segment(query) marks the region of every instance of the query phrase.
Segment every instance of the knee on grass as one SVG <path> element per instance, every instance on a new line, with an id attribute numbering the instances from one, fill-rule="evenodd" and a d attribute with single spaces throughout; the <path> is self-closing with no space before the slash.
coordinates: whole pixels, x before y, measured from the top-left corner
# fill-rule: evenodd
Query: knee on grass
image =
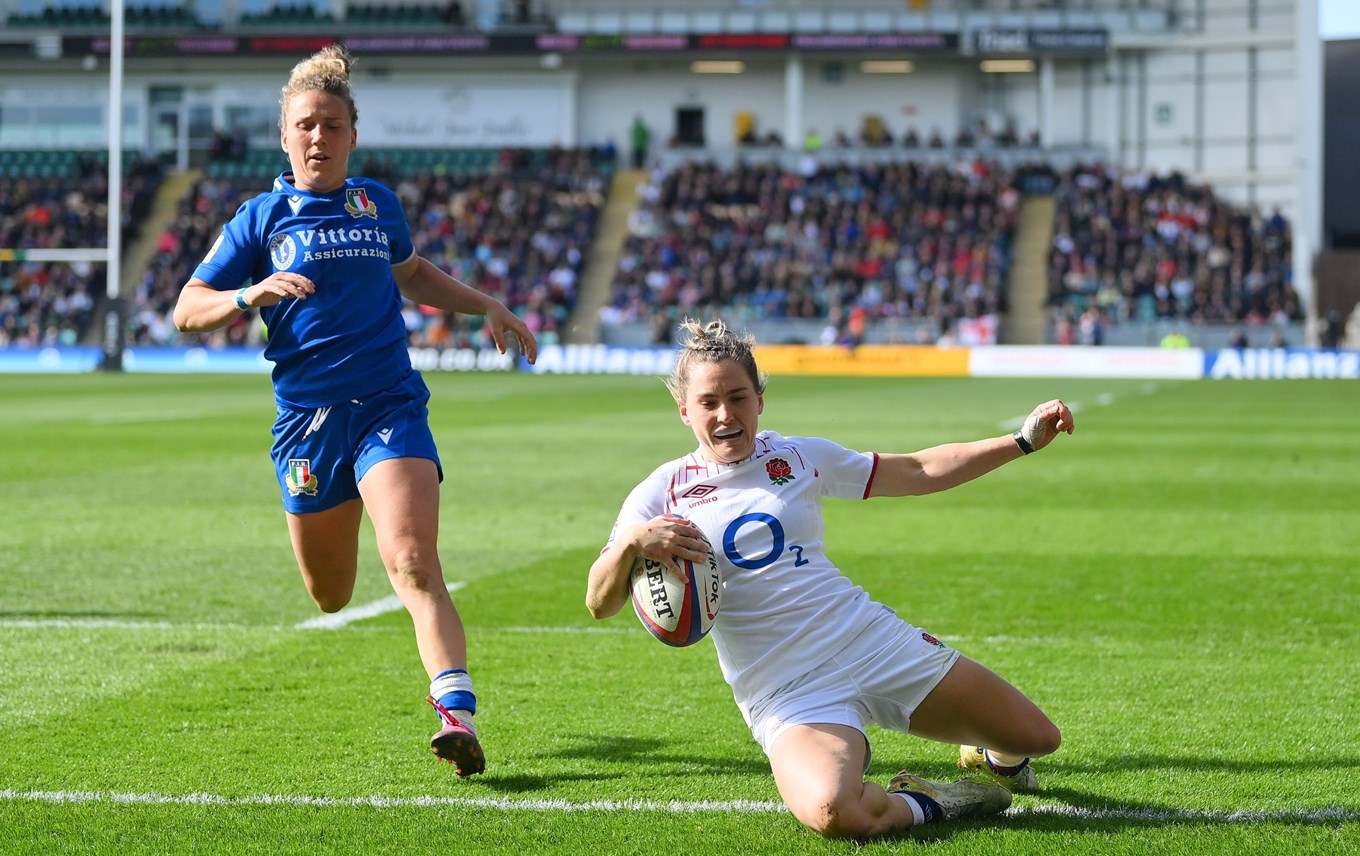
<path id="1" fill-rule="evenodd" d="M 873 833 L 872 820 L 866 810 L 856 801 L 841 799 L 832 799 L 813 806 L 805 806 L 794 810 L 795 815 L 808 828 L 826 839 L 839 840 L 864 839 Z"/>

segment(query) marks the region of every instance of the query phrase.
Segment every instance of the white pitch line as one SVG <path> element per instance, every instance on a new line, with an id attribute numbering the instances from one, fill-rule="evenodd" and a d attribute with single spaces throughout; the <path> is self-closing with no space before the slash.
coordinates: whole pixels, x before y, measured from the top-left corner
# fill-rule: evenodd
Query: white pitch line
<path id="1" fill-rule="evenodd" d="M 685 813 L 704 812 L 773 813 L 787 811 L 781 803 L 740 800 L 718 801 L 596 800 L 581 802 L 558 799 L 528 799 L 419 796 L 415 797 L 317 797 L 282 795 L 260 795 L 232 797 L 201 793 L 182 795 L 85 791 L 20 791 L 0 789 L 0 801 L 32 801 L 59 804 L 88 804 L 93 803 L 238 806 L 275 805 L 309 807 L 363 807 L 386 808 L 463 807 L 540 812 L 580 812 L 584 811 Z"/>
<path id="2" fill-rule="evenodd" d="M 374 602 L 355 607 L 347 607 L 335 613 L 321 615 L 296 624 L 296 629 L 309 630 L 315 629 L 328 630 L 342 629 L 352 623 L 403 609 L 403 605 L 397 595 L 393 594 Z M 447 587 L 450 592 L 456 591 L 466 584 L 460 581 L 448 584 Z"/>
<path id="3" fill-rule="evenodd" d="M 107 619 L 0 619 L 0 629 L 108 629 L 142 631 L 180 630 L 201 631 L 239 631 L 282 632 L 311 631 L 319 628 L 306 622 L 290 625 L 255 625 L 236 623 L 181 623 L 162 621 L 134 621 Z M 497 632 L 521 634 L 564 634 L 571 635 L 594 634 L 626 634 L 634 631 L 620 626 L 505 626 L 479 625 L 476 632 Z M 386 628 L 347 628 L 353 630 L 381 630 Z"/>
<path id="4" fill-rule="evenodd" d="M 133 621 L 106 619 L 0 619 L 0 628 L 33 628 L 165 630 L 183 629 L 192 630 L 233 630 L 278 629 L 251 625 L 227 623 L 180 623 L 161 621 Z"/>
<path id="5" fill-rule="evenodd" d="M 1335 807 L 1270 811 L 1262 810 L 1239 810 L 1235 811 L 1174 809 L 1118 808 L 1101 809 L 1066 805 L 1040 805 L 1014 808 L 1005 813 L 1011 816 L 1036 815 L 1053 815 L 1091 820 L 1113 820 L 1153 822 L 1202 821 L 1231 823 L 1309 822 L 1313 823 L 1352 822 L 1360 819 L 1360 809 Z"/>
<path id="6" fill-rule="evenodd" d="M 49 627 L 60 628 L 165 629 L 224 630 L 249 629 L 280 630 L 284 629 L 307 630 L 332 630 L 343 629 L 352 623 L 402 609 L 403 605 L 398 597 L 394 594 L 373 602 L 355 607 L 347 607 L 335 613 L 321 615 L 288 627 L 268 626 L 257 626 L 228 623 L 217 624 L 209 623 L 180 624 L 162 621 L 147 621 L 139 622 L 104 619 L 10 619 L 0 620 L 0 628 L 40 628 Z M 461 588 L 467 583 L 459 581 L 446 585 L 451 593 Z"/>
<path id="7" fill-rule="evenodd" d="M 306 631 L 321 629 L 340 629 L 355 621 L 400 608 L 399 602 L 390 609 L 377 609 L 395 600 L 394 596 L 355 609 L 320 617 L 292 625 L 254 625 L 235 623 L 179 623 L 163 621 L 132 621 L 108 619 L 0 619 L 0 629 L 104 629 L 137 630 L 246 631 L 281 632 Z M 625 634 L 635 632 L 630 628 L 619 626 L 542 626 L 479 626 L 476 631 L 491 633 L 588 635 L 593 634 Z M 996 635 L 978 637 L 938 634 L 942 640 L 955 644 L 998 644 L 1041 645 L 1054 644 L 1054 638 Z M 342 616 L 346 619 L 342 622 L 333 620 Z"/>
<path id="8" fill-rule="evenodd" d="M 701 812 L 723 812 L 743 814 L 783 813 L 788 810 L 781 803 L 749 800 L 706 801 L 610 800 L 573 801 L 562 799 L 528 799 L 424 796 L 412 797 L 323 797 L 267 794 L 233 797 L 202 793 L 184 795 L 87 791 L 27 791 L 0 789 L 0 801 L 25 801 L 67 805 L 104 803 L 209 806 L 361 807 L 390 808 L 470 807 L 514 811 L 575 813 L 585 811 L 683 814 Z M 1005 813 L 1009 817 L 1053 815 L 1091 820 L 1115 820 L 1159 823 L 1189 821 L 1240 824 L 1283 822 L 1326 823 L 1347 823 L 1360 820 L 1360 809 L 1337 807 L 1288 810 L 1194 810 L 1131 808 L 1091 808 L 1067 805 L 1042 805 L 1013 808 Z"/>

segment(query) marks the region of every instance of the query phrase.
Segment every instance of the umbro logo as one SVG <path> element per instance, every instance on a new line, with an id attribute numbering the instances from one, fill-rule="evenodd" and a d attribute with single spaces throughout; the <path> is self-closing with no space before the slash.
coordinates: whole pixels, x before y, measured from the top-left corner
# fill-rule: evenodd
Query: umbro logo
<path id="1" fill-rule="evenodd" d="M 682 498 L 693 499 L 697 499 L 705 497 L 717 490 L 716 486 L 708 484 L 699 484 L 689 489 L 682 494 Z"/>
<path id="2" fill-rule="evenodd" d="M 384 443 L 386 445 L 390 443 L 390 439 L 394 428 L 388 427 L 377 431 L 378 436 Z"/>

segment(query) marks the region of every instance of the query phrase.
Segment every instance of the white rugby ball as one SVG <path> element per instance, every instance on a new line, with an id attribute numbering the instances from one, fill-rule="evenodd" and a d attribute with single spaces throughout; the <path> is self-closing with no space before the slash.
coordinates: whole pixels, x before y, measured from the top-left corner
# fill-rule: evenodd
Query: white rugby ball
<path id="1" fill-rule="evenodd" d="M 633 564 L 630 576 L 631 599 L 636 612 L 644 627 L 659 641 L 675 647 L 686 647 L 699 641 L 709 633 L 719 613 L 722 594 L 722 578 L 715 556 L 710 549 L 706 562 L 697 564 L 686 560 L 677 559 L 685 573 L 684 579 L 679 579 L 668 564 L 641 556 Z"/>

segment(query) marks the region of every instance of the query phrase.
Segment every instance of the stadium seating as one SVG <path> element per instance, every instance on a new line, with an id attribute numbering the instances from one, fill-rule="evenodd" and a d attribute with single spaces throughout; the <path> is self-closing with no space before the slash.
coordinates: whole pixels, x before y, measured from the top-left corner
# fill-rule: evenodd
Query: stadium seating
<path id="1" fill-rule="evenodd" d="M 21 13 L 11 14 L 5 21 L 6 26 L 25 29 L 48 29 L 65 31 L 108 30 L 111 20 L 107 10 L 102 4 L 53 4 L 45 6 L 38 13 Z"/>
<path id="2" fill-rule="evenodd" d="M 350 25 L 368 27 L 383 27 L 413 29 L 450 26 L 463 27 L 466 22 L 461 13 L 461 6 L 456 7 L 437 3 L 365 3 L 353 3 L 347 7 L 345 22 Z"/>
<path id="3" fill-rule="evenodd" d="M 356 153 L 352 171 L 386 182 L 402 197 L 418 252 L 455 276 L 493 295 L 524 317 L 543 342 L 555 341 L 575 302 L 575 285 L 594 234 L 608 167 L 589 150 L 509 149 L 435 150 L 375 149 Z M 180 336 L 168 319 L 179 291 L 228 218 L 244 200 L 266 190 L 271 179 L 286 168 L 276 152 L 266 152 L 236 161 L 215 161 L 182 202 L 178 220 L 160 239 L 156 260 L 144 276 L 134 298 L 135 327 L 130 339 L 143 344 L 244 344 L 254 333 L 247 319 L 213 334 Z M 481 320 L 409 306 L 407 320 L 413 346 L 479 346 L 491 344 L 481 331 Z"/>
<path id="4" fill-rule="evenodd" d="M 994 316 L 1003 310 L 1018 196 L 1007 173 L 981 160 L 965 166 L 892 161 L 854 166 L 827 160 L 795 173 L 771 164 L 739 164 L 729 170 L 703 162 L 686 163 L 657 176 L 644 190 L 647 198 L 634 215 L 609 302 L 600 316 L 604 325 L 648 322 L 660 329 L 682 316 L 709 317 L 720 314 L 741 324 L 778 319 L 802 319 L 826 322 L 826 338 L 848 344 L 863 341 L 866 328 L 884 319 L 928 320 L 948 332 L 958 319 Z"/>
<path id="5" fill-rule="evenodd" d="M 303 2 L 278 3 L 266 9 L 255 12 L 242 12 L 239 18 L 239 25 L 243 28 L 255 28 L 259 27 L 292 29 L 332 24 L 334 20 L 333 15 L 326 6 L 314 4 L 303 0 Z"/>
<path id="6" fill-rule="evenodd" d="M 96 248 L 107 246 L 107 157 L 69 152 L 7 152 L 0 159 L 0 246 L 10 250 Z M 106 287 L 105 265 L 80 261 L 66 262 L 0 261 L 0 346 L 28 347 L 78 343 L 87 335 L 98 299 Z M 159 164 L 136 159 L 124 160 L 123 203 L 124 245 L 136 238 L 137 226 L 147 210 L 161 179 Z"/>
<path id="7" fill-rule="evenodd" d="M 1216 197 L 1211 187 L 1191 183 L 1178 173 L 1162 175 L 1126 172 L 1090 165 L 1074 167 L 1061 173 L 1056 193 L 1053 246 L 1050 253 L 1048 302 L 1055 341 L 1099 344 L 1110 328 L 1129 323 L 1145 325 L 1165 321 L 1255 326 L 1285 324 L 1302 318 L 1299 300 L 1292 286 L 1291 235 L 1288 222 L 1277 212 L 1267 215 L 1252 209 L 1234 206 Z"/>

